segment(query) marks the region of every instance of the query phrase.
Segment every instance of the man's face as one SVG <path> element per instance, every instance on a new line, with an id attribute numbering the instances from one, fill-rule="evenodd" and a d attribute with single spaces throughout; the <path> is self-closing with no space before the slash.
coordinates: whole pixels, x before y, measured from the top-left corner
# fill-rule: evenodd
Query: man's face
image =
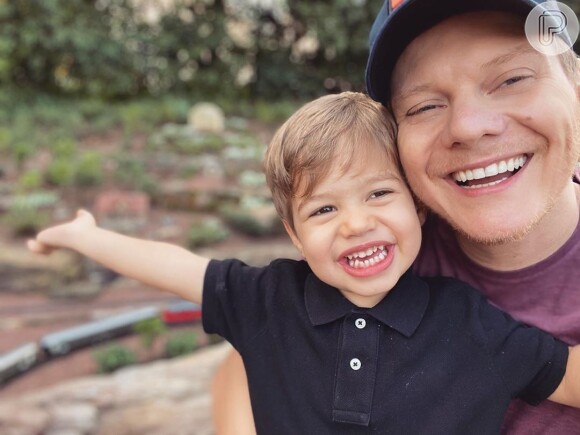
<path id="1" fill-rule="evenodd" d="M 547 57 L 532 49 L 520 29 L 523 25 L 515 18 L 503 13 L 480 12 L 450 18 L 422 34 L 409 45 L 397 63 L 392 82 L 392 104 L 398 126 L 398 144 L 402 162 L 411 186 L 420 199 L 462 233 L 479 242 L 498 243 L 523 236 L 553 208 L 557 209 L 565 191 L 571 191 L 571 174 L 578 158 L 579 140 L 579 92 L 578 79 L 566 75 L 557 57 Z"/>

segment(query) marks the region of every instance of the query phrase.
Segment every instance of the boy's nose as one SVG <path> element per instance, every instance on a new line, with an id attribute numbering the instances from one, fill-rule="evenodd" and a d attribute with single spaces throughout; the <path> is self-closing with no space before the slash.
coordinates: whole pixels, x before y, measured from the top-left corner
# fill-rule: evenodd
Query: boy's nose
<path id="1" fill-rule="evenodd" d="M 371 214 L 360 211 L 352 211 L 344 214 L 341 226 L 341 232 L 343 237 L 352 237 L 361 235 L 375 228 L 376 224 L 376 220 Z"/>

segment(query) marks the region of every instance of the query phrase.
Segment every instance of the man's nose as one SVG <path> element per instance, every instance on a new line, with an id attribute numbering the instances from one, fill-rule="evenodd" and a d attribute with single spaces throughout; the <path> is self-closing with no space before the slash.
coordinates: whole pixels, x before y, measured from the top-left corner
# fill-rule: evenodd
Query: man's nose
<path id="1" fill-rule="evenodd" d="M 506 124 L 506 117 L 500 107 L 495 107 L 493 103 L 483 98 L 479 98 L 472 96 L 462 96 L 452 101 L 449 113 L 448 128 L 449 139 L 448 143 L 452 146 L 465 146 L 476 145 L 482 138 L 498 136 L 505 130 Z"/>

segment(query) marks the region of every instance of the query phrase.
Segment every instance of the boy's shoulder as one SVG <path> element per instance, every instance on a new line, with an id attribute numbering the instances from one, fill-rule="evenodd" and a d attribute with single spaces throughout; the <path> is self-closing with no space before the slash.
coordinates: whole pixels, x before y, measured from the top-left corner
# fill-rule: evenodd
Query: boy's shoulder
<path id="1" fill-rule="evenodd" d="M 240 279 L 252 281 L 261 280 L 284 282 L 288 283 L 297 282 L 303 282 L 306 278 L 312 272 L 306 261 L 286 258 L 280 258 L 272 260 L 269 264 L 263 265 L 250 265 L 241 259 L 231 258 L 219 260 L 215 259 L 210 261 L 206 274 L 206 282 L 229 280 L 229 278 L 234 276 Z"/>
<path id="2" fill-rule="evenodd" d="M 442 304 L 446 306 L 463 306 L 467 305 L 471 307 L 489 303 L 480 290 L 463 281 L 453 277 L 443 276 L 437 276 L 433 277 L 420 277 L 429 286 L 430 304 Z"/>

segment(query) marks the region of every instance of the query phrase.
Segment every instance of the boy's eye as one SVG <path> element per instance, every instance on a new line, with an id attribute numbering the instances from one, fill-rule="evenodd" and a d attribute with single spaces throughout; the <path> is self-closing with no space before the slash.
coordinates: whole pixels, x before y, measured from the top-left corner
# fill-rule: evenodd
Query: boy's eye
<path id="1" fill-rule="evenodd" d="M 324 206 L 317 209 L 311 216 L 315 216 L 324 214 L 329 213 L 335 210 L 336 209 L 332 206 L 327 205 L 329 206 Z"/>
<path id="2" fill-rule="evenodd" d="M 392 193 L 394 192 L 392 190 L 384 189 L 385 190 L 380 190 L 376 191 L 371 194 L 371 198 L 378 198 L 383 197 Z"/>

